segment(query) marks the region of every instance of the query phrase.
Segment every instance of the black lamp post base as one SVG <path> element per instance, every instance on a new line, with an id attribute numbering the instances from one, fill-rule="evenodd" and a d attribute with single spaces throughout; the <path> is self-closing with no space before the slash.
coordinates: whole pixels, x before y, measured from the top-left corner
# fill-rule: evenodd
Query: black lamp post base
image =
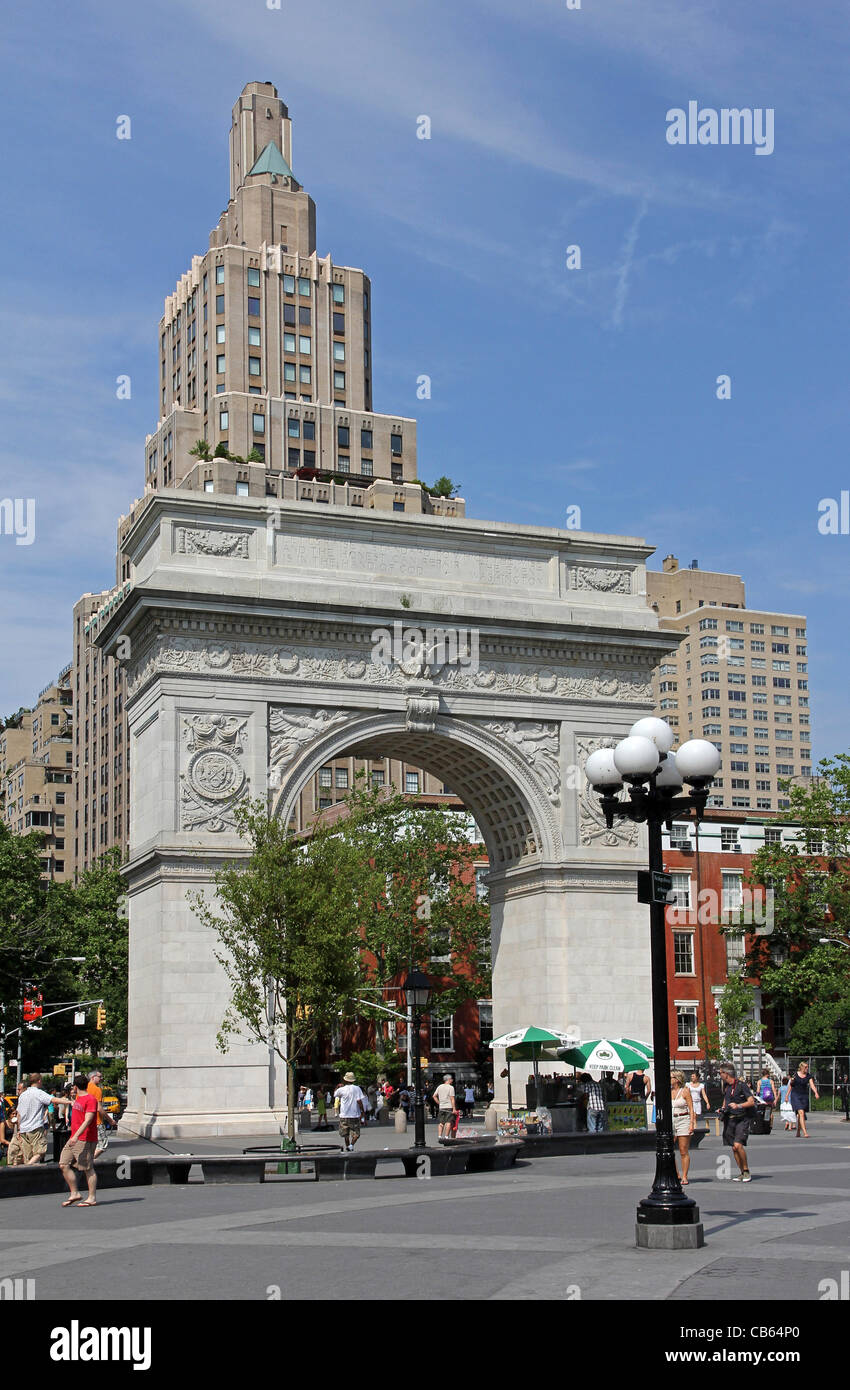
<path id="1" fill-rule="evenodd" d="M 704 1244 L 704 1228 L 699 1216 L 699 1209 L 695 1203 L 689 1201 L 688 1205 L 674 1205 L 666 1207 L 639 1204 L 637 1211 L 636 1230 L 636 1246 L 640 1248 L 669 1250 L 702 1248 Z"/>

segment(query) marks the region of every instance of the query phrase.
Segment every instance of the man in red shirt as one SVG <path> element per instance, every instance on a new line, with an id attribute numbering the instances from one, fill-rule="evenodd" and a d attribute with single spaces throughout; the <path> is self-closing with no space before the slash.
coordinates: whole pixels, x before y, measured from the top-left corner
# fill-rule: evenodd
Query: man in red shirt
<path id="1" fill-rule="evenodd" d="M 68 1206 L 77 1203 L 85 1208 L 96 1205 L 96 1174 L 94 1166 L 94 1154 L 97 1141 L 98 1102 L 94 1096 L 87 1093 L 88 1078 L 81 1073 L 74 1077 L 73 1103 L 71 1117 L 70 1136 L 60 1155 L 59 1162 L 61 1170 L 69 1189 L 69 1197 L 61 1205 Z M 88 1189 L 88 1199 L 81 1201 L 75 1170 L 85 1173 Z"/>

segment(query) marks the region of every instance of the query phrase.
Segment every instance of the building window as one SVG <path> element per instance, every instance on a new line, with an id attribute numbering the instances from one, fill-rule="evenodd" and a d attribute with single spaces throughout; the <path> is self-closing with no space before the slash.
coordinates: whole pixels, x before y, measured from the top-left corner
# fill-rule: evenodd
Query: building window
<path id="1" fill-rule="evenodd" d="M 296 378 L 296 363 L 287 361 L 284 364 L 284 380 L 287 381 L 295 382 Z"/>
<path id="2" fill-rule="evenodd" d="M 247 270 L 247 283 L 249 287 L 258 287 L 260 284 L 260 272 L 258 268 L 254 267 L 249 267 Z"/>
<path id="3" fill-rule="evenodd" d="M 259 317 L 260 313 L 260 301 L 259 297 L 248 296 L 247 306 L 248 317 Z"/>
<path id="4" fill-rule="evenodd" d="M 695 1005 L 677 1005 L 677 1050 L 697 1050 L 697 1010 Z"/>
<path id="5" fill-rule="evenodd" d="M 261 373 L 261 358 L 251 356 L 248 360 L 249 375 L 254 376 L 259 376 Z"/>
<path id="6" fill-rule="evenodd" d="M 672 906 L 689 910 L 691 906 L 691 875 L 687 872 L 673 872 L 671 875 L 673 883 L 671 895 L 668 901 Z"/>
<path id="7" fill-rule="evenodd" d="M 205 480 L 204 485 L 204 493 L 212 493 L 214 490 L 214 484 L 212 480 Z"/>
<path id="8" fill-rule="evenodd" d="M 216 326 L 216 344 L 224 344 L 226 340 L 225 331 L 225 325 L 221 324 Z"/>
<path id="9" fill-rule="evenodd" d="M 373 786 L 380 787 L 385 785 L 385 773 L 383 769 L 376 769 L 371 771 L 371 781 Z"/>
<path id="10" fill-rule="evenodd" d="M 349 447 L 350 441 L 350 432 L 349 427 L 340 425 L 337 430 L 337 442 L 340 447 Z"/>
<path id="11" fill-rule="evenodd" d="M 246 482 L 236 482 L 236 495 L 247 497 L 249 494 L 249 484 Z"/>
<path id="12" fill-rule="evenodd" d="M 394 456 L 400 456 L 402 453 L 402 436 L 399 434 L 391 434 L 391 454 Z"/>
<path id="13" fill-rule="evenodd" d="M 290 438 L 300 438 L 300 420 L 296 417 L 289 417 L 287 424 L 287 433 Z"/>
<path id="14" fill-rule="evenodd" d="M 743 932 L 725 935 L 726 955 L 727 975 L 738 974 L 745 960 L 745 936 Z"/>
<path id="15" fill-rule="evenodd" d="M 299 366 L 299 381 L 303 384 L 311 384 L 311 366 L 303 364 Z"/>
<path id="16" fill-rule="evenodd" d="M 393 501 L 393 512 L 405 512 L 405 502 Z"/>
<path id="17" fill-rule="evenodd" d="M 441 1018 L 432 1016 L 430 1025 L 431 1051 L 453 1051 L 453 1017 Z"/>
<path id="18" fill-rule="evenodd" d="M 341 371 L 334 371 L 333 376 L 333 385 L 335 390 L 340 390 L 345 391 L 346 381 L 345 372 Z"/>
<path id="19" fill-rule="evenodd" d="M 263 413 L 253 412 L 252 417 L 253 431 L 257 434 L 265 434 L 265 416 Z"/>
<path id="20" fill-rule="evenodd" d="M 318 783 L 319 787 L 332 787 L 333 769 L 330 767 L 320 768 L 318 775 Z"/>
<path id="21" fill-rule="evenodd" d="M 301 354 L 310 355 L 312 350 L 312 340 L 310 336 L 304 335 L 299 335 L 298 344 L 298 349 Z"/>
<path id="22" fill-rule="evenodd" d="M 229 410 L 220 410 L 219 419 L 219 428 L 221 432 L 226 432 L 229 427 Z"/>
<path id="23" fill-rule="evenodd" d="M 224 266 L 223 265 L 217 265 L 215 269 L 215 284 L 224 284 Z"/>
<path id="24" fill-rule="evenodd" d="M 737 872 L 722 871 L 722 912 L 727 913 L 737 913 L 741 908 L 743 903 L 742 888 L 742 874 Z"/>
<path id="25" fill-rule="evenodd" d="M 406 772 L 405 777 L 405 792 L 408 794 L 417 794 L 420 789 L 418 772 Z"/>
<path id="26" fill-rule="evenodd" d="M 335 780 L 335 787 L 338 789 L 347 789 L 349 784 L 348 777 L 348 770 L 344 768 L 334 768 Z"/>
<path id="27" fill-rule="evenodd" d="M 299 277 L 298 282 L 298 291 L 300 296 L 309 297 L 311 293 L 311 283 L 309 278 L 305 277 Z"/>
<path id="28" fill-rule="evenodd" d="M 225 373 L 226 358 L 225 354 L 219 354 L 216 358 L 216 368 L 217 374 L 222 375 Z"/>
<path id="29" fill-rule="evenodd" d="M 334 361 L 341 362 L 345 362 L 345 347 L 344 343 L 334 342 L 332 354 Z"/>
<path id="30" fill-rule="evenodd" d="M 727 827 L 723 826 L 721 829 L 721 851 L 725 851 L 737 853 L 741 852 L 740 845 L 738 841 L 738 831 L 737 827 Z"/>
<path id="31" fill-rule="evenodd" d="M 674 973 L 678 975 L 694 975 L 693 933 L 676 931 L 673 933 L 674 953 Z"/>
<path id="32" fill-rule="evenodd" d="M 479 1039 L 480 1045 L 485 1046 L 493 1039 L 493 1008 L 492 1001 L 479 1001 L 478 1005 Z"/>
<path id="33" fill-rule="evenodd" d="M 345 304 L 345 289 L 343 284 L 334 283 L 332 287 L 332 293 L 333 303 L 338 304 Z"/>
<path id="34" fill-rule="evenodd" d="M 373 477 L 373 461 L 370 459 L 362 459 L 361 462 L 360 471 L 362 476 Z"/>

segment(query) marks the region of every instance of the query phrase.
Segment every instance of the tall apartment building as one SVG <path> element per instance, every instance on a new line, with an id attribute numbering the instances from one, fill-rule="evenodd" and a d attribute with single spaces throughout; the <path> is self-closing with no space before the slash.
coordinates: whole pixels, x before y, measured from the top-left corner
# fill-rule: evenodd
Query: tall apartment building
<path id="1" fill-rule="evenodd" d="M 73 748 L 72 743 L 73 705 L 71 669 L 69 665 L 40 694 L 34 709 L 22 712 L 20 725 L 0 730 L 0 815 L 13 834 L 25 835 L 37 830 L 45 836 L 41 861 L 43 877 L 59 883 L 72 877 L 73 867 L 71 852 L 73 804 Z"/>
<path id="2" fill-rule="evenodd" d="M 695 563 L 683 569 L 674 555 L 666 556 L 661 573 L 647 571 L 647 599 L 666 627 L 683 632 L 683 641 L 655 670 L 653 683 L 656 711 L 674 727 L 681 742 L 692 737 L 706 737 L 720 749 L 724 761 L 708 805 L 765 811 L 783 809 L 787 804 L 778 787 L 779 778 L 809 778 L 812 774 L 806 617 L 800 615 L 748 609 L 742 577 L 700 570 Z"/>
<path id="3" fill-rule="evenodd" d="M 198 254 L 165 302 L 157 334 L 159 423 L 146 440 L 144 494 L 118 523 L 116 589 L 83 596 L 74 608 L 73 687 L 79 715 L 74 748 L 77 775 L 73 865 L 78 873 L 113 844 L 126 849 L 129 799 L 123 669 L 93 649 L 91 638 L 130 578 L 123 540 L 155 491 L 172 488 L 397 512 L 461 517 L 466 512 L 463 498 L 432 497 L 417 481 L 416 420 L 373 412 L 372 404 L 371 282 L 361 269 L 339 265 L 316 251 L 316 206 L 292 171 L 292 127 L 287 108 L 271 83 L 248 83 L 231 113 L 229 200 L 202 256 Z M 441 781 L 398 760 L 340 760 L 321 770 L 303 793 L 296 818 L 300 829 L 316 812 L 342 799 L 361 768 L 378 784 L 392 784 L 403 790 L 448 795 Z"/>

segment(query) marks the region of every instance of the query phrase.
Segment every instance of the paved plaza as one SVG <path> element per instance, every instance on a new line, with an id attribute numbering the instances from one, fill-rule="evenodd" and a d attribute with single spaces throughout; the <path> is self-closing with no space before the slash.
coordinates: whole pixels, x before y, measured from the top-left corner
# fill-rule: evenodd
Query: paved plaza
<path id="1" fill-rule="evenodd" d="M 36 1300 L 64 1299 L 72 1285 L 75 1299 L 303 1300 L 404 1298 L 412 1300 L 820 1300 L 823 1280 L 837 1281 L 850 1264 L 850 1127 L 837 1116 L 812 1116 L 808 1142 L 776 1129 L 771 1136 L 750 1138 L 753 1181 L 748 1187 L 719 1177 L 727 1152 L 713 1135 L 705 1138 L 693 1158 L 689 1191 L 699 1205 L 707 1239 L 703 1250 L 671 1254 L 634 1248 L 635 1204 L 650 1188 L 654 1156 L 646 1153 L 521 1160 L 512 1171 L 421 1180 L 394 1178 L 353 1181 L 104 1189 L 97 1210 L 61 1209 L 59 1195 L 7 1199 L 2 1208 L 0 1278 L 33 1278 Z M 239 1152 L 252 1141 L 235 1145 L 232 1140 L 171 1141 L 169 1150 L 203 1153 Z M 367 1133 L 370 1147 L 393 1150 L 412 1140 L 377 1126 Z M 163 1151 L 142 1141 L 113 1142 L 109 1155 Z"/>

